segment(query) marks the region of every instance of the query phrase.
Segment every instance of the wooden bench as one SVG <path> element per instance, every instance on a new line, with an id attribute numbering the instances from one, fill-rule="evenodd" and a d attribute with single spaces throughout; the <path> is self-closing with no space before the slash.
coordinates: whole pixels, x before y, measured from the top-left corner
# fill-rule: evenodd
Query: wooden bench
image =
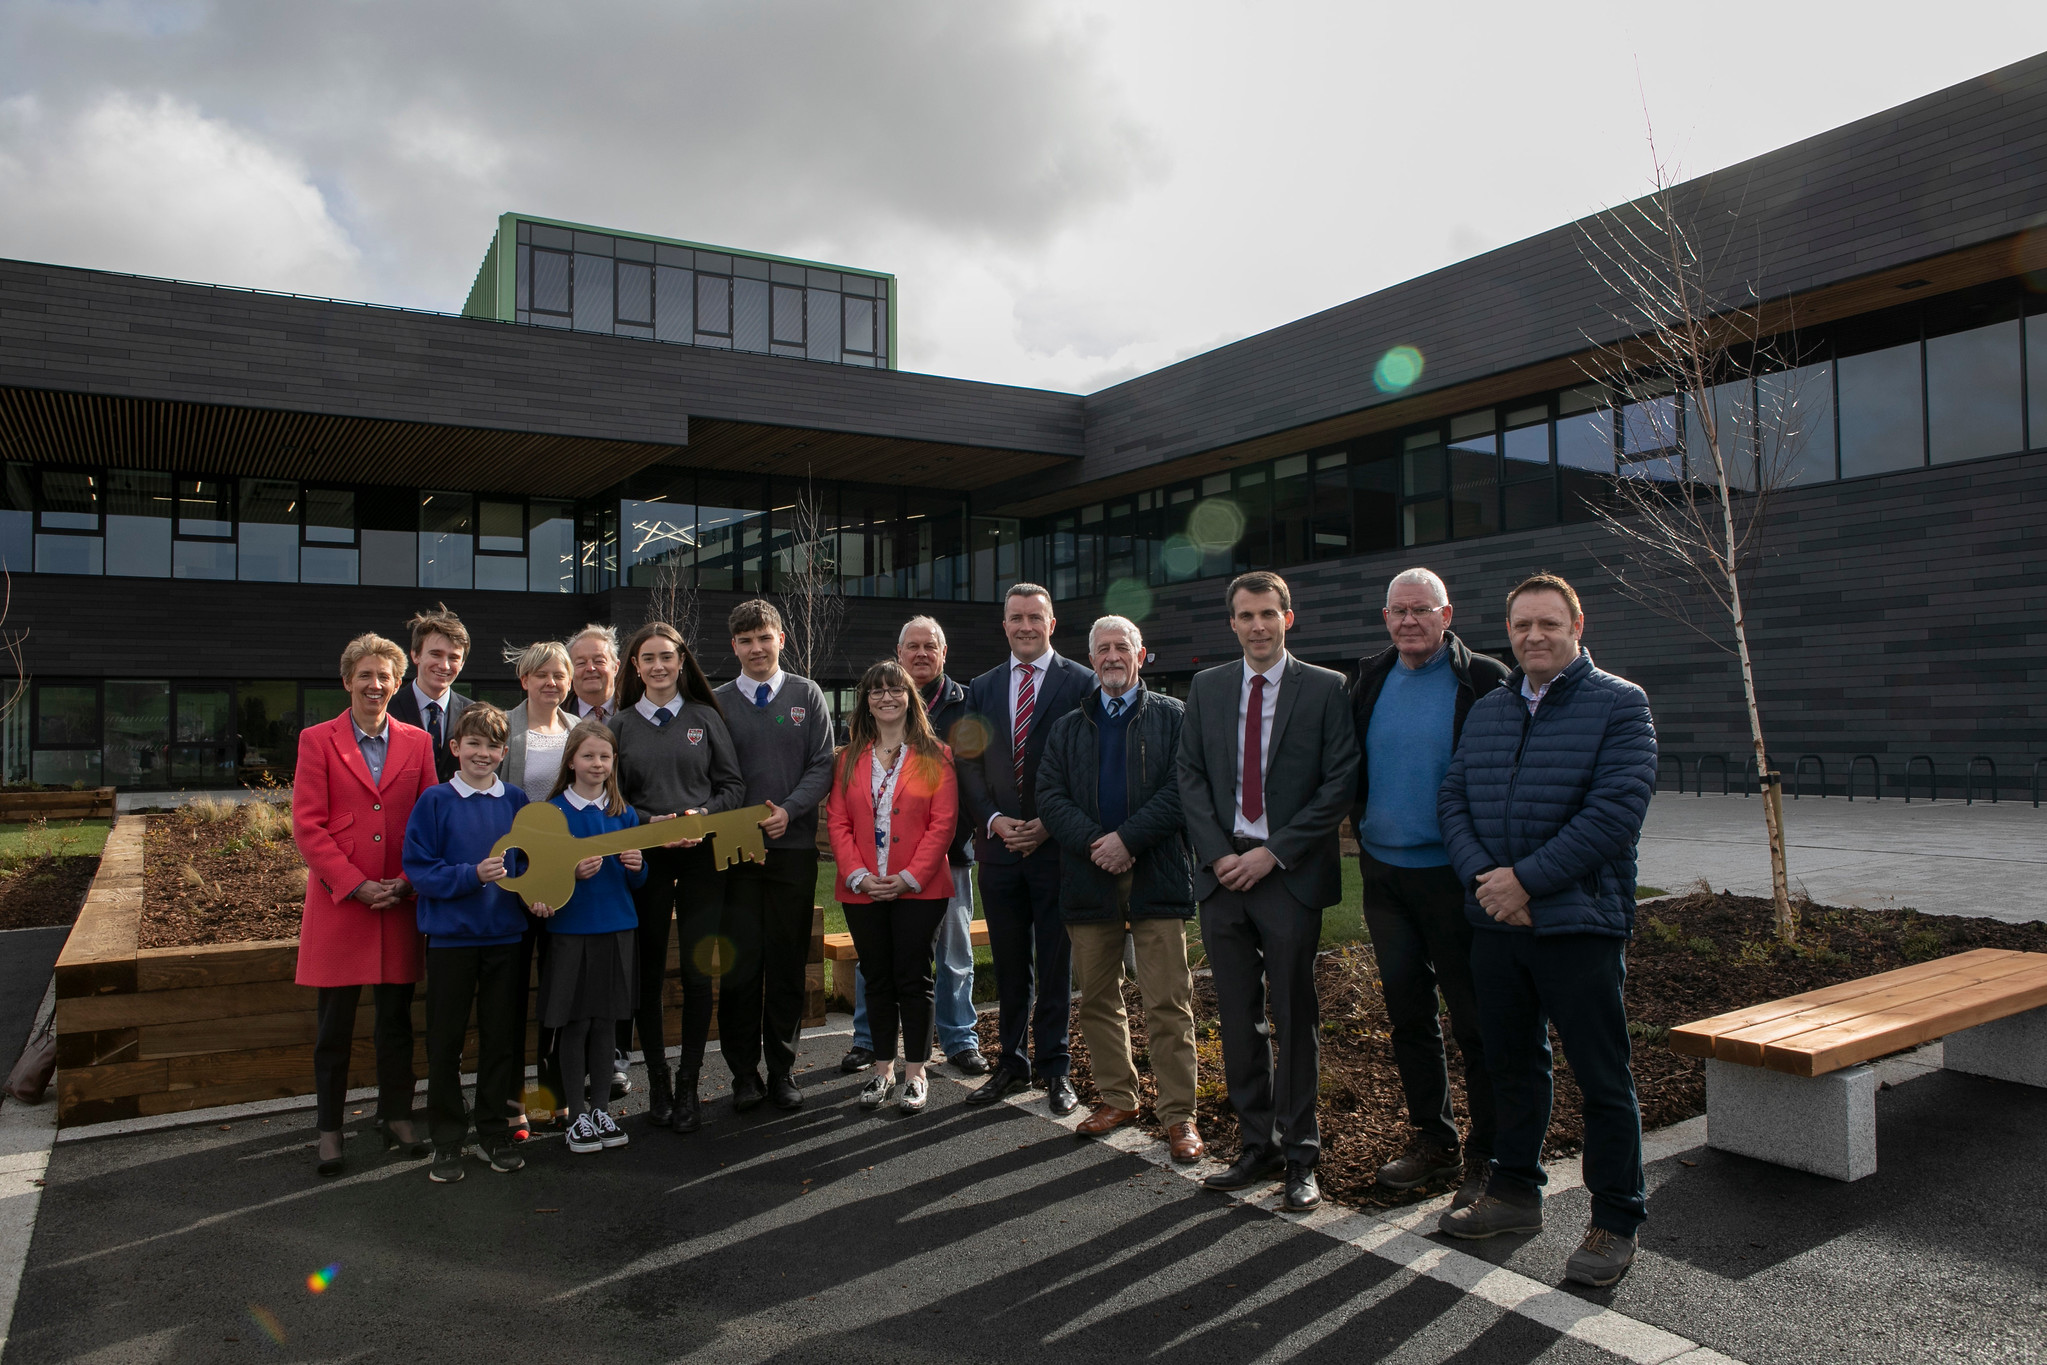
<path id="1" fill-rule="evenodd" d="M 1674 1051 L 1707 1059 L 1708 1145 L 1848 1182 L 1876 1171 L 1874 1100 L 1879 1084 L 1869 1061 L 1943 1038 L 1943 1068 L 2047 1088 L 2047 954 L 1979 949 L 1724 1014 L 1671 1030 Z"/>
<path id="2" fill-rule="evenodd" d="M 830 995 L 833 1001 L 844 999 L 847 1011 L 852 1009 L 858 958 L 851 933 L 844 932 L 823 935 L 823 959 L 833 964 Z M 988 946 L 989 941 L 986 920 L 972 920 L 969 926 L 970 941 L 974 947 Z"/>

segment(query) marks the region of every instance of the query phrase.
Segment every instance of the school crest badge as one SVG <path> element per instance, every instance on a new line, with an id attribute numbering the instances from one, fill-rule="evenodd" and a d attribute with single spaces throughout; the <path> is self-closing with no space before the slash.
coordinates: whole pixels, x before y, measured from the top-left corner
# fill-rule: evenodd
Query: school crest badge
<path id="1" fill-rule="evenodd" d="M 803 724 L 807 713 L 807 708 L 801 707 L 790 707 L 788 714 L 791 723 L 799 725 Z"/>
<path id="2" fill-rule="evenodd" d="M 690 728 L 686 733 L 686 740 L 692 745 L 698 745 L 704 740 L 705 731 L 701 728 Z"/>

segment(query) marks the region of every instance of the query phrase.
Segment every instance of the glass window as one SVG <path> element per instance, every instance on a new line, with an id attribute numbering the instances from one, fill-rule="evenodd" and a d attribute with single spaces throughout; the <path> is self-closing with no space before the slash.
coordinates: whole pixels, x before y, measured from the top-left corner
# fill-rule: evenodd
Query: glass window
<path id="1" fill-rule="evenodd" d="M 841 360 L 841 296 L 836 292 L 812 288 L 807 291 L 806 302 L 807 329 L 806 334 L 807 355 L 810 359 L 837 362 Z"/>
<path id="2" fill-rule="evenodd" d="M 1917 341 L 1838 359 L 1839 418 L 1842 476 L 1851 477 L 1917 467 L 1925 463 L 1920 346 Z"/>
<path id="3" fill-rule="evenodd" d="M 358 552 L 356 548 L 355 494 L 351 490 L 307 489 L 303 491 L 305 519 L 302 530 L 299 573 L 301 582 L 323 584 L 355 584 L 358 578 Z M 402 558 L 409 573 L 414 556 L 409 548 Z"/>
<path id="4" fill-rule="evenodd" d="M 1592 519 L 1609 495 L 1604 479 L 1614 473 L 1616 467 L 1614 414 L 1610 407 L 1602 406 L 1606 401 L 1605 391 L 1597 386 L 1586 386 L 1560 395 L 1556 435 L 1560 512 L 1565 523 Z"/>
<path id="5" fill-rule="evenodd" d="M 170 475 L 156 472 L 113 470 L 106 476 L 106 570 L 110 575 L 168 577 L 171 570 L 172 489 Z"/>
<path id="6" fill-rule="evenodd" d="M 2037 312 L 2027 317 L 2025 323 L 2026 357 L 2029 415 L 2028 448 L 2047 447 L 2047 312 Z"/>
<path id="7" fill-rule="evenodd" d="M 1020 577 L 1018 554 L 1021 534 L 1019 519 L 976 516 L 971 519 L 969 527 L 969 543 L 971 547 L 974 601 L 992 602 L 1001 591 Z"/>
<path id="8" fill-rule="evenodd" d="M 296 582 L 299 576 L 300 528 L 299 487 L 295 482 L 270 479 L 243 479 L 240 488 L 239 574 L 243 581 Z"/>
<path id="9" fill-rule="evenodd" d="M 1311 552 L 1314 559 L 1330 559 L 1346 557 L 1352 552 L 1351 498 L 1349 489 L 1350 469 L 1347 452 L 1335 452 L 1316 456 L 1313 463 L 1310 521 Z"/>
<path id="10" fill-rule="evenodd" d="M 731 281 L 728 277 L 700 274 L 696 275 L 696 330 L 699 337 L 729 338 L 731 334 Z"/>
<path id="11" fill-rule="evenodd" d="M 103 571 L 103 540 L 98 536 L 51 534 L 38 534 L 35 538 L 35 570 L 42 573 L 85 575 L 100 575 Z"/>
<path id="12" fill-rule="evenodd" d="M 576 536 L 573 504 L 535 501 L 530 507 L 531 528 L 528 534 L 529 590 L 536 592 L 576 592 Z"/>
<path id="13" fill-rule="evenodd" d="M 772 291 L 772 342 L 801 346 L 804 342 L 804 292 L 799 286 L 776 285 Z"/>
<path id="14" fill-rule="evenodd" d="M 1233 567 L 1237 572 L 1268 567 L 1273 563 L 1269 525 L 1271 506 L 1271 491 L 1268 467 L 1262 465 L 1239 471 L 1236 477 L 1235 502 L 1243 518 L 1243 530 L 1236 543 Z"/>
<path id="15" fill-rule="evenodd" d="M 43 470 L 40 479 L 41 492 L 39 530 L 78 530 L 96 533 L 101 530 L 100 483 L 97 475 L 77 470 Z"/>
<path id="16" fill-rule="evenodd" d="M 1409 497 L 1421 497 L 1441 494 L 1444 490 L 1444 467 L 1441 432 L 1436 429 L 1407 436 L 1403 442 L 1403 493 Z"/>
<path id="17" fill-rule="evenodd" d="M 1620 412 L 1622 442 L 1618 472 L 1624 476 L 1660 482 L 1677 482 L 1685 477 L 1679 400 L 1675 394 L 1638 396 L 1638 400 L 1623 405 Z"/>
<path id="18" fill-rule="evenodd" d="M 1927 415 L 1932 463 L 1941 463 L 2019 451 L 2024 446 L 2020 324 L 2014 301 L 2010 318 L 1967 330 L 1926 339 Z"/>
<path id="19" fill-rule="evenodd" d="M 337 717 L 350 709 L 351 703 L 346 691 L 338 687 L 306 685 L 302 690 L 302 713 L 303 724 L 314 724 Z"/>
<path id="20" fill-rule="evenodd" d="M 287 680 L 239 681 L 235 687 L 238 747 L 236 780 L 247 784 L 265 780 L 288 782 L 295 766 L 298 735 L 302 726 L 298 683 Z"/>
<path id="21" fill-rule="evenodd" d="M 236 548 L 233 542 L 202 539 L 177 539 L 173 546 L 173 577 L 186 579 L 230 580 L 236 578 Z"/>
<path id="22" fill-rule="evenodd" d="M 624 581 L 635 587 L 653 587 L 660 566 L 673 563 L 683 573 L 686 586 L 696 560 L 696 510 L 692 504 L 666 499 L 644 501 L 626 500 L 621 503 L 620 519 L 623 530 L 622 556 Z"/>
<path id="23" fill-rule="evenodd" d="M 484 499 L 477 508 L 478 550 L 518 554 L 525 550 L 524 509 L 521 503 Z"/>
<path id="24" fill-rule="evenodd" d="M 171 780 L 176 784 L 219 788 L 233 785 L 235 774 L 235 751 L 231 695 L 227 686 L 179 685 L 173 700 L 173 742 L 171 748 Z"/>
<path id="25" fill-rule="evenodd" d="M 0 476 L 0 570 L 15 573 L 33 571 L 33 545 L 34 503 L 31 465 L 9 463 Z"/>
<path id="26" fill-rule="evenodd" d="M 849 353 L 872 354 L 875 349 L 875 307 L 872 299 L 848 294 L 842 300 L 843 324 L 843 350 Z"/>
<path id="27" fill-rule="evenodd" d="M 1837 476 L 1832 361 L 1821 362 L 1758 376 L 1756 383 L 1756 432 L 1762 473 L 1772 486 L 1803 485 L 1834 480 Z"/>
<path id="28" fill-rule="evenodd" d="M 1500 460 L 1491 411 L 1452 419 L 1448 453 L 1448 485 L 1452 536 L 1460 538 L 1496 533 L 1499 528 L 1499 494 Z"/>
<path id="29" fill-rule="evenodd" d="M 658 340 L 673 342 L 691 342 L 694 332 L 694 275 L 690 270 L 661 265 L 655 271 L 655 333 Z"/>
<path id="30" fill-rule="evenodd" d="M 56 787 L 93 787 L 101 784 L 101 756 L 99 748 L 46 751 L 38 749 L 32 753 L 31 779 L 39 784 Z"/>
<path id="31" fill-rule="evenodd" d="M 1551 435 L 1547 404 L 1508 412 L 1502 440 L 1502 527 L 1508 531 L 1528 530 L 1552 524 L 1556 521 L 1555 491 L 1551 462 Z"/>
<path id="32" fill-rule="evenodd" d="M 1350 466 L 1353 537 L 1356 552 L 1361 554 L 1397 548 L 1402 542 L 1402 518 L 1400 513 L 1401 459 L 1398 451 L 1387 449 L 1360 454 Z"/>
<path id="33" fill-rule="evenodd" d="M 767 352 L 770 348 L 770 285 L 764 281 L 742 278 L 734 281 L 732 312 L 732 349 L 755 352 Z"/>
<path id="34" fill-rule="evenodd" d="M 1429 544 L 1446 540 L 1448 533 L 1448 519 L 1445 501 L 1441 497 L 1417 503 L 1410 503 L 1403 508 L 1403 543 L 1407 545 Z"/>
<path id="35" fill-rule="evenodd" d="M 166 782 L 169 735 L 169 682 L 161 680 L 109 680 L 105 681 L 104 780 L 111 786 L 130 788 L 163 786 Z"/>
<path id="36" fill-rule="evenodd" d="M 536 248 L 532 252 L 531 310 L 564 315 L 570 313 L 570 253 Z"/>
<path id="37" fill-rule="evenodd" d="M 1715 451 L 1728 470 L 1730 486 L 1749 491 L 1755 487 L 1757 465 L 1754 418 L 1754 400 L 1750 381 L 1745 378 L 1711 387 L 1695 412 L 1688 412 L 1686 443 L 1691 476 L 1711 487 L 1718 485 Z"/>
<path id="38" fill-rule="evenodd" d="M 1272 467 L 1271 554 L 1273 562 L 1280 565 L 1304 563 L 1316 558 L 1311 525 L 1311 481 L 1307 455 L 1295 455 L 1275 461 Z"/>
<path id="39" fill-rule="evenodd" d="M 471 588 L 474 581 L 474 511 L 470 494 L 444 491 L 424 491 L 419 495 L 418 526 L 418 586 L 433 588 Z"/>
<path id="40" fill-rule="evenodd" d="M 35 742 L 39 745 L 97 745 L 100 740 L 98 688 L 92 684 L 39 684 L 35 688 L 36 722 Z"/>
<path id="41" fill-rule="evenodd" d="M 616 279 L 616 319 L 618 323 L 651 327 L 654 319 L 653 269 L 651 265 L 619 261 L 615 263 Z"/>
<path id="42" fill-rule="evenodd" d="M 233 536 L 233 516 L 228 483 L 220 480 L 188 480 L 180 480 L 176 486 L 177 535 L 226 539 Z"/>
<path id="43" fill-rule="evenodd" d="M 574 259 L 573 325 L 578 330 L 612 332 L 615 321 L 613 278 L 614 262 L 609 255 L 595 255 L 579 249 Z"/>

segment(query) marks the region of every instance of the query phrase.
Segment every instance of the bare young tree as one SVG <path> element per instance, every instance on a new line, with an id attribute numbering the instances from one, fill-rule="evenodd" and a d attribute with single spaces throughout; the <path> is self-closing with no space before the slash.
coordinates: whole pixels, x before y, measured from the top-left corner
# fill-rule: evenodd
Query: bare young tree
<path id="1" fill-rule="evenodd" d="M 1600 386 L 1619 429 L 1619 459 L 1609 501 L 1596 509 L 1598 520 L 1618 543 L 1618 552 L 1600 562 L 1626 597 L 1688 628 L 1737 659 L 1755 762 L 1763 789 L 1777 935 L 1793 942 L 1798 924 L 1790 903 L 1779 773 L 1771 769 L 1757 692 L 1745 602 L 1772 495 L 1791 481 L 1818 396 L 1798 393 L 1795 331 L 1788 306 L 1766 303 L 1759 281 L 1761 262 L 1736 207 L 1704 223 L 1655 151 L 1653 193 L 1592 219 L 1585 233 L 1585 258 L 1613 294 L 1613 342 L 1595 341 L 1584 372 Z"/>
<path id="2" fill-rule="evenodd" d="M 784 652 L 791 672 L 820 681 L 828 675 L 844 619 L 845 599 L 840 589 L 835 535 L 818 496 L 808 479 L 789 512 L 789 539 L 776 557 L 775 570 L 786 634 Z"/>
<path id="3" fill-rule="evenodd" d="M 655 569 L 645 621 L 665 621 L 674 626 L 692 651 L 699 653 L 697 641 L 701 605 L 693 564 L 686 563 L 682 551 L 677 551 L 662 558 Z"/>

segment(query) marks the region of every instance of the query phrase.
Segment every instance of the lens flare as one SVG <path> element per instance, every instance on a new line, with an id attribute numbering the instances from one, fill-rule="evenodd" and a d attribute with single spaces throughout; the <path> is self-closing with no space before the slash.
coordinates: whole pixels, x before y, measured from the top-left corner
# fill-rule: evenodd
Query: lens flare
<path id="1" fill-rule="evenodd" d="M 248 1314 L 252 1322 L 276 1344 L 282 1346 L 287 1340 L 285 1331 L 276 1316 L 261 1304 L 249 1303 Z"/>
<path id="2" fill-rule="evenodd" d="M 1199 572 L 1203 556 L 1201 550 L 1186 535 L 1174 534 L 1165 541 L 1162 551 L 1162 560 L 1169 578 L 1176 580 L 1195 577 Z"/>
<path id="3" fill-rule="evenodd" d="M 736 961 L 736 944 L 728 937 L 721 935 L 710 935 L 699 941 L 692 951 L 692 960 L 698 971 L 705 976 L 718 977 L 729 971 Z"/>
<path id="4" fill-rule="evenodd" d="M 1374 381 L 1379 390 L 1386 393 L 1399 393 L 1412 386 L 1421 376 L 1424 366 L 1424 357 L 1418 349 L 1410 345 L 1400 345 L 1391 349 L 1380 358 L 1374 370 Z"/>
<path id="5" fill-rule="evenodd" d="M 339 1263 L 332 1263 L 309 1274 L 306 1282 L 308 1290 L 315 1295 L 322 1294 L 333 1283 L 341 1268 Z"/>
<path id="6" fill-rule="evenodd" d="M 1235 545 L 1244 533 L 1246 522 L 1245 514 L 1235 502 L 1225 497 L 1214 497 L 1198 503 L 1189 514 L 1187 534 L 1194 547 L 1205 553 L 1225 550 Z"/>
<path id="7" fill-rule="evenodd" d="M 1148 585 L 1136 578 L 1120 578 L 1111 583 L 1104 596 L 1105 611 L 1110 614 L 1123 616 L 1134 622 L 1143 622 L 1152 610 L 1154 595 Z"/>
<path id="8" fill-rule="evenodd" d="M 958 721 L 949 729 L 946 740 L 957 758 L 977 759 L 987 750 L 990 741 L 991 727 L 983 717 L 969 716 Z"/>
<path id="9" fill-rule="evenodd" d="M 525 1090 L 521 1096 L 522 1112 L 547 1114 L 562 1106 L 550 1088 L 544 1085 L 536 1085 Z"/>

